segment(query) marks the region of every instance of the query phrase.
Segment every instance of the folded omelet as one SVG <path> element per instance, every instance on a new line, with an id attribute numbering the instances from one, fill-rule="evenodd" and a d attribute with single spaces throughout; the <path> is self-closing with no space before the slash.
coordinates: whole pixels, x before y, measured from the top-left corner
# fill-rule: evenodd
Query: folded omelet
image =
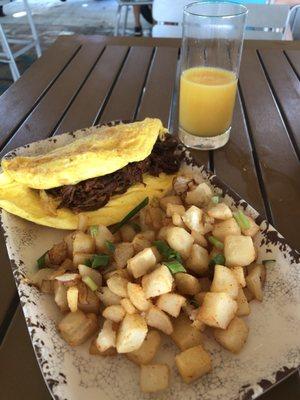
<path id="1" fill-rule="evenodd" d="M 78 225 L 78 214 L 88 215 L 89 224 L 102 224 L 107 226 L 117 223 L 131 210 L 146 197 L 163 197 L 171 188 L 173 179 L 177 174 L 160 172 L 157 177 L 145 172 L 142 177 L 142 182 L 135 182 L 123 193 L 113 194 L 105 205 L 94 210 L 80 211 L 79 213 L 65 207 L 60 207 L 56 199 L 48 194 L 47 190 L 68 185 L 73 185 L 97 177 L 102 177 L 120 171 L 129 164 L 136 163 L 146 159 L 151 154 L 153 147 L 158 139 L 165 131 L 160 120 L 147 118 L 143 121 L 130 124 L 123 124 L 110 127 L 105 126 L 86 129 L 79 134 L 75 132 L 75 138 L 72 142 L 57 148 L 47 153 L 33 156 L 19 156 L 2 159 L 2 172 L 0 176 L 0 207 L 9 212 L 25 219 L 43 225 L 63 229 L 76 229 Z"/>

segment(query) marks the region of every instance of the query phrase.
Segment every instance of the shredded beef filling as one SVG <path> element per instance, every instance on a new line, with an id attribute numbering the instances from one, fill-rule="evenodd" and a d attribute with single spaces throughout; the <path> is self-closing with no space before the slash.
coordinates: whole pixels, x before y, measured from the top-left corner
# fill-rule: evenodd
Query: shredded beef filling
<path id="1" fill-rule="evenodd" d="M 150 156 L 142 161 L 131 163 L 116 172 L 107 175 L 86 180 L 73 185 L 68 185 L 46 190 L 47 193 L 60 201 L 59 208 L 66 207 L 76 212 L 96 210 L 105 205 L 113 195 L 125 193 L 129 187 L 136 183 L 143 183 L 143 173 L 148 173 L 154 176 L 158 176 L 162 172 L 169 174 L 176 173 L 179 169 L 182 156 L 180 152 L 176 152 L 178 144 L 177 140 L 171 136 L 167 136 L 167 138 L 163 141 L 158 140 L 155 145 Z"/>

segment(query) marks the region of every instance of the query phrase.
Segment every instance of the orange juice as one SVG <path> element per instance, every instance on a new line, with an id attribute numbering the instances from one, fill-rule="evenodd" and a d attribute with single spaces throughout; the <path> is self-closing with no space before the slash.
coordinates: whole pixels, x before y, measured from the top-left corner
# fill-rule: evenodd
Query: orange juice
<path id="1" fill-rule="evenodd" d="M 211 67 L 196 67 L 185 70 L 182 74 L 180 81 L 180 90 L 179 121 L 182 128 L 189 133 L 198 136 L 210 137 L 222 134 L 230 127 L 231 123 L 236 94 L 237 84 L 237 78 L 234 73 L 223 69 Z"/>

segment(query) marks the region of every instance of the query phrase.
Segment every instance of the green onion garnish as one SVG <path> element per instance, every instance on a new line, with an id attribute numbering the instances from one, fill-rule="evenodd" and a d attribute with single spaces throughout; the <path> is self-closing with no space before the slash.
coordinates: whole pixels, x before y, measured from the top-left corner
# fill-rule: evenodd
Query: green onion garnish
<path id="1" fill-rule="evenodd" d="M 134 232 L 138 232 L 137 233 L 141 232 L 141 228 L 140 225 L 137 224 L 137 223 L 133 221 L 128 224 L 136 231 Z"/>
<path id="2" fill-rule="evenodd" d="M 173 274 L 175 274 L 181 272 L 186 272 L 186 270 L 180 262 L 176 260 L 171 261 L 162 263 L 167 266 L 172 273 Z"/>
<path id="3" fill-rule="evenodd" d="M 98 226 L 96 225 L 92 225 L 91 227 L 90 225 L 89 231 L 91 236 L 93 237 L 97 235 L 98 233 Z"/>
<path id="4" fill-rule="evenodd" d="M 106 246 L 108 250 L 112 253 L 115 251 L 115 245 L 110 241 L 106 240 L 105 243 Z"/>
<path id="5" fill-rule="evenodd" d="M 262 264 L 265 266 L 269 265 L 267 264 L 272 264 L 276 262 L 276 260 L 272 259 L 265 259 L 267 260 L 262 260 Z"/>
<path id="6" fill-rule="evenodd" d="M 110 260 L 109 256 L 105 254 L 95 254 L 92 259 L 91 262 L 91 267 L 94 268 L 98 268 L 103 266 L 107 266 L 109 264 L 109 260 Z"/>
<path id="7" fill-rule="evenodd" d="M 86 259 L 84 263 L 84 265 L 88 266 L 89 267 L 93 266 L 92 265 L 92 263 L 91 259 Z"/>
<path id="8" fill-rule="evenodd" d="M 212 267 L 216 265 L 221 265 L 225 266 L 225 262 L 226 262 L 225 258 L 223 254 L 216 254 L 210 261 L 209 266 Z"/>
<path id="9" fill-rule="evenodd" d="M 46 258 L 47 252 L 45 252 L 41 257 L 37 259 L 37 267 L 40 269 L 44 268 L 46 265 Z"/>
<path id="10" fill-rule="evenodd" d="M 250 224 L 249 220 L 243 213 L 243 212 L 239 210 L 239 211 L 233 214 L 234 217 L 236 221 L 240 227 L 240 228 L 245 230 L 250 228 Z"/>
<path id="11" fill-rule="evenodd" d="M 180 263 L 182 262 L 180 254 L 167 245 L 164 241 L 159 240 L 153 242 L 154 245 L 166 261 L 176 260 Z"/>
<path id="12" fill-rule="evenodd" d="M 82 279 L 82 280 L 92 291 L 96 291 L 98 288 L 97 284 L 94 282 L 92 278 L 88 276 L 84 276 Z"/>
<path id="13" fill-rule="evenodd" d="M 224 248 L 224 244 L 216 238 L 213 236 L 209 236 L 208 239 L 210 243 L 214 246 L 219 249 L 223 249 Z"/>
<path id="14" fill-rule="evenodd" d="M 219 196 L 213 196 L 211 199 L 214 204 L 218 204 L 219 202 Z"/>
<path id="15" fill-rule="evenodd" d="M 143 208 L 149 203 L 149 197 L 147 197 L 132 210 L 117 224 L 115 226 L 112 230 L 112 232 L 113 234 L 117 232 L 121 227 L 131 219 Z"/>

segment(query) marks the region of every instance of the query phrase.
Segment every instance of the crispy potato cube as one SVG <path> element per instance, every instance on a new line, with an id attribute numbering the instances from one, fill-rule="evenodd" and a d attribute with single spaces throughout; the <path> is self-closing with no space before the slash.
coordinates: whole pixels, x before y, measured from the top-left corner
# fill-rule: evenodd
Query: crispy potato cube
<path id="1" fill-rule="evenodd" d="M 249 236 L 254 237 L 255 235 L 260 229 L 259 227 L 251 217 L 247 216 L 247 218 L 250 224 L 250 227 L 247 229 L 242 229 L 242 233 L 246 236 Z"/>
<path id="2" fill-rule="evenodd" d="M 128 280 L 124 278 L 117 274 L 113 274 L 107 281 L 107 285 L 110 290 L 115 294 L 118 296 L 123 297 L 127 297 L 127 288 Z"/>
<path id="3" fill-rule="evenodd" d="M 62 312 L 68 311 L 69 309 L 67 297 L 67 287 L 63 284 L 61 282 L 55 281 L 54 284 L 54 298 L 55 302 Z"/>
<path id="4" fill-rule="evenodd" d="M 78 231 L 74 234 L 73 247 L 73 254 L 78 253 L 94 253 L 95 251 L 95 243 L 94 238 L 89 235 L 84 233 L 85 232 Z"/>
<path id="5" fill-rule="evenodd" d="M 237 297 L 238 293 L 239 285 L 237 281 L 234 273 L 228 268 L 224 266 L 220 265 L 215 265 L 214 276 L 211 286 L 210 291 L 212 292 L 216 292 L 227 293 L 234 299 Z"/>
<path id="6" fill-rule="evenodd" d="M 102 277 L 101 273 L 94 269 L 82 264 L 78 265 L 78 270 L 81 276 L 82 277 L 89 276 L 95 283 L 98 287 L 101 287 L 102 285 Z"/>
<path id="7" fill-rule="evenodd" d="M 191 191 L 187 192 L 185 201 L 187 204 L 194 205 L 200 207 L 202 207 L 206 205 L 210 202 L 211 198 L 213 195 L 213 193 L 210 187 L 205 183 L 200 183 L 196 188 Z"/>
<path id="8" fill-rule="evenodd" d="M 263 299 L 263 286 L 265 282 L 266 274 L 266 269 L 264 265 L 257 264 L 249 273 L 246 279 L 247 288 L 249 289 L 257 300 L 262 301 Z"/>
<path id="9" fill-rule="evenodd" d="M 96 245 L 96 248 L 97 252 L 102 253 L 108 253 L 107 242 L 108 241 L 114 243 L 115 239 L 114 236 L 106 226 L 102 225 L 98 225 L 98 231 L 96 235 L 94 237 Z"/>
<path id="10" fill-rule="evenodd" d="M 226 220 L 230 218 L 232 218 L 232 212 L 228 206 L 224 203 L 219 203 L 217 204 L 208 210 L 207 214 L 211 217 L 221 220 Z"/>
<path id="11" fill-rule="evenodd" d="M 151 306 L 151 302 L 147 300 L 144 292 L 141 286 L 137 284 L 129 282 L 127 285 L 127 291 L 129 298 L 131 302 L 137 309 L 141 311 L 145 311 Z"/>
<path id="12" fill-rule="evenodd" d="M 186 226 L 191 230 L 193 230 L 197 232 L 203 233 L 203 226 L 201 222 L 203 212 L 202 211 L 202 210 L 195 206 L 192 206 L 182 215 L 182 219 Z"/>
<path id="13" fill-rule="evenodd" d="M 120 231 L 121 237 L 123 242 L 131 242 L 134 238 L 136 234 L 136 232 L 132 226 L 128 224 L 124 224 L 120 229 Z"/>
<path id="14" fill-rule="evenodd" d="M 115 250 L 113 256 L 118 268 L 124 268 L 126 265 L 128 260 L 132 258 L 135 252 L 134 246 L 132 243 L 124 242 L 116 245 Z"/>
<path id="15" fill-rule="evenodd" d="M 49 261 L 50 266 L 51 265 L 59 265 L 63 263 L 66 258 L 67 260 L 68 254 L 68 247 L 67 242 L 63 241 L 61 242 L 53 245 L 51 249 L 47 252 L 46 262 L 47 266 Z M 47 261 L 47 256 L 48 257 L 48 263 Z M 78 248 L 78 243 L 77 246 Z"/>
<path id="16" fill-rule="evenodd" d="M 76 312 L 78 309 L 78 295 L 79 291 L 77 287 L 76 286 L 72 286 L 68 288 L 67 293 L 67 297 L 68 305 L 69 307 L 71 312 Z"/>
<path id="17" fill-rule="evenodd" d="M 203 337 L 201 332 L 192 325 L 192 321 L 188 317 L 188 316 L 184 314 L 180 314 L 179 317 L 173 320 L 173 332 L 171 336 L 172 339 L 179 348 L 182 351 L 200 344 L 203 342 Z"/>
<path id="18" fill-rule="evenodd" d="M 211 357 L 200 344 L 185 350 L 177 355 L 176 354 L 175 360 L 177 368 L 185 383 L 190 383 L 195 380 L 199 378 L 212 370 L 212 362 Z"/>
<path id="19" fill-rule="evenodd" d="M 241 230 L 239 226 L 234 218 L 229 218 L 229 219 L 214 224 L 212 231 L 212 235 L 216 237 L 218 239 L 223 242 L 226 236 L 241 235 Z"/>
<path id="20" fill-rule="evenodd" d="M 144 292 L 147 299 L 149 298 L 158 296 L 162 294 L 171 292 L 173 283 L 173 279 L 172 275 L 167 266 L 163 265 L 158 267 L 148 275 L 144 275 L 142 279 L 142 287 Z"/>
<path id="21" fill-rule="evenodd" d="M 204 248 L 197 244 L 193 244 L 192 247 L 190 255 L 186 262 L 186 265 L 189 269 L 198 274 L 204 274 L 208 271 L 209 267 L 209 256 L 208 251 Z"/>
<path id="22" fill-rule="evenodd" d="M 252 292 L 246 287 L 244 287 L 243 290 L 245 296 L 248 302 L 248 303 L 252 301 L 254 298 L 254 296 Z"/>
<path id="23" fill-rule="evenodd" d="M 200 284 L 198 280 L 198 279 L 191 275 L 186 273 L 176 273 L 175 276 L 175 282 L 178 292 L 183 295 L 192 295 L 192 296 L 200 292 Z"/>
<path id="24" fill-rule="evenodd" d="M 116 343 L 117 353 L 127 353 L 139 349 L 144 341 L 148 331 L 148 328 L 145 319 L 141 315 L 137 314 L 126 314 L 119 328 L 117 335 Z"/>
<path id="25" fill-rule="evenodd" d="M 224 244 L 224 253 L 226 261 L 226 265 L 231 267 L 244 266 L 248 265 L 254 261 L 256 257 L 255 249 L 253 243 L 252 238 L 248 236 L 229 235 L 225 237 Z"/>
<path id="26" fill-rule="evenodd" d="M 161 340 L 161 336 L 159 332 L 155 330 L 150 330 L 147 335 L 143 343 L 140 348 L 136 350 L 129 353 L 126 353 L 126 357 L 130 360 L 139 365 L 144 365 L 148 364 L 152 361 L 156 354 L 160 346 Z"/>
<path id="27" fill-rule="evenodd" d="M 157 237 L 158 241 L 159 240 L 167 241 L 167 233 L 171 226 L 163 226 L 159 231 Z"/>
<path id="28" fill-rule="evenodd" d="M 185 209 L 183 205 L 173 204 L 168 202 L 166 210 L 167 217 L 172 217 L 173 214 L 177 214 L 177 215 L 181 216 L 185 213 Z"/>
<path id="29" fill-rule="evenodd" d="M 200 291 L 202 292 L 206 292 L 210 291 L 211 283 L 210 279 L 206 277 L 202 278 L 199 278 L 198 281 L 200 284 Z"/>
<path id="30" fill-rule="evenodd" d="M 121 321 L 124 317 L 125 316 L 125 312 L 124 308 L 120 305 L 112 305 L 105 308 L 102 313 L 103 317 L 107 319 L 117 323 Z"/>
<path id="31" fill-rule="evenodd" d="M 93 339 L 90 344 L 89 350 L 89 354 L 91 355 L 102 356 L 104 357 L 109 356 L 113 356 L 117 355 L 117 352 L 115 348 L 113 347 L 111 347 L 104 351 L 103 352 L 99 351 L 99 350 L 96 345 L 96 339 Z"/>
<path id="32" fill-rule="evenodd" d="M 156 304 L 158 308 L 166 312 L 172 316 L 176 318 L 179 314 L 182 306 L 186 301 L 185 297 L 175 293 L 167 293 L 160 296 L 159 297 Z"/>
<path id="33" fill-rule="evenodd" d="M 193 237 L 183 228 L 179 227 L 172 227 L 170 228 L 169 228 L 166 235 L 166 239 L 170 247 L 179 252 L 179 253 L 185 260 L 189 257 L 192 246 L 192 245 L 194 241 Z"/>
<path id="34" fill-rule="evenodd" d="M 97 338 L 96 339 L 96 346 L 98 350 L 102 353 L 112 347 L 116 347 L 116 330 L 113 321 L 109 320 L 104 320 L 104 323 L 102 328 L 99 333 Z"/>
<path id="35" fill-rule="evenodd" d="M 83 343 L 93 335 L 94 335 L 98 328 L 97 316 L 94 314 L 84 314 L 82 311 L 78 310 L 75 312 L 70 312 L 62 319 L 58 325 L 58 330 L 63 339 L 71 346 L 77 346 Z"/>
<path id="36" fill-rule="evenodd" d="M 169 335 L 173 332 L 173 328 L 171 320 L 168 315 L 161 310 L 157 307 L 153 306 L 147 311 L 146 316 L 146 321 L 148 325 L 154 328 L 156 328 L 160 330 L 166 334 Z"/>
<path id="37" fill-rule="evenodd" d="M 154 248 L 146 248 L 137 254 L 127 262 L 127 267 L 128 271 L 132 274 L 134 278 L 138 278 L 144 275 L 152 268 L 156 265 L 157 261 L 156 255 L 153 249 Z"/>
<path id="38" fill-rule="evenodd" d="M 246 286 L 245 273 L 244 269 L 245 268 L 237 266 L 239 267 L 235 267 L 231 268 L 231 270 L 234 274 L 237 281 L 242 287 L 244 287 Z"/>
<path id="39" fill-rule="evenodd" d="M 83 266 L 86 262 L 86 261 L 91 259 L 94 255 L 95 254 L 89 253 L 74 253 L 73 258 L 73 264 L 75 268 L 82 264 Z"/>
<path id="40" fill-rule="evenodd" d="M 136 234 L 132 242 L 133 248 L 134 246 L 134 251 L 135 253 L 139 253 L 140 252 L 146 248 L 150 248 L 151 247 L 151 243 L 153 242 L 155 238 L 155 234 L 154 231 L 147 231 L 140 233 Z M 153 237 L 152 235 L 151 238 L 147 237 L 146 233 L 148 232 L 153 233 Z"/>
<path id="41" fill-rule="evenodd" d="M 178 214 L 174 213 L 172 216 L 172 221 L 173 225 L 179 227 L 183 227 L 185 226 L 183 222 L 182 217 Z"/>
<path id="42" fill-rule="evenodd" d="M 238 293 L 238 295 L 236 299 L 238 308 L 236 314 L 238 316 L 245 316 L 250 314 L 250 307 L 246 297 L 244 293 L 244 291 L 240 286 Z"/>
<path id="43" fill-rule="evenodd" d="M 146 209 L 147 216 L 146 218 L 146 222 L 148 226 L 155 230 L 159 230 L 161 228 L 164 215 L 165 215 L 163 211 L 162 211 L 160 207 L 156 207 L 149 205 Z"/>
<path id="44" fill-rule="evenodd" d="M 127 314 L 134 314 L 138 312 L 138 311 L 134 306 L 131 301 L 127 298 L 125 298 L 120 301 L 121 306 L 123 307 Z"/>
<path id="45" fill-rule="evenodd" d="M 225 293 L 207 293 L 204 298 L 203 304 L 200 308 L 197 318 L 206 324 L 212 327 L 218 327 L 216 328 L 226 329 L 230 322 L 233 318 L 237 310 L 237 303 L 229 294 Z"/>
<path id="46" fill-rule="evenodd" d="M 84 282 L 81 282 L 77 284 L 77 286 L 79 291 L 78 296 L 78 308 L 85 313 L 93 313 L 97 314 L 99 313 L 100 303 L 99 297 L 97 296 L 95 292 L 90 289 Z"/>
<path id="47" fill-rule="evenodd" d="M 213 333 L 216 341 L 228 350 L 234 353 L 240 352 L 246 341 L 248 336 L 249 329 L 245 322 L 241 318 L 235 317 L 228 326 L 226 330 L 220 329 L 214 329 Z"/>
<path id="48" fill-rule="evenodd" d="M 115 305 L 116 304 L 120 304 L 121 297 L 112 292 L 108 287 L 101 287 L 97 293 L 98 296 L 105 306 Z"/>
<path id="49" fill-rule="evenodd" d="M 191 234 L 194 239 L 194 243 L 199 245 L 203 247 L 207 247 L 208 243 L 204 235 L 199 232 L 193 230 L 192 229 Z M 203 228 L 204 230 L 204 227 Z"/>
<path id="50" fill-rule="evenodd" d="M 151 365 L 142 365 L 140 371 L 140 388 L 143 393 L 152 393 L 164 390 L 168 388 L 169 384 L 169 377 L 170 373 L 169 368 L 166 364 L 153 364 Z"/>
<path id="51" fill-rule="evenodd" d="M 182 202 L 180 197 L 178 196 L 172 195 L 170 196 L 166 196 L 160 199 L 159 202 L 162 209 L 166 211 L 167 209 L 168 204 L 178 205 L 182 205 Z"/>

